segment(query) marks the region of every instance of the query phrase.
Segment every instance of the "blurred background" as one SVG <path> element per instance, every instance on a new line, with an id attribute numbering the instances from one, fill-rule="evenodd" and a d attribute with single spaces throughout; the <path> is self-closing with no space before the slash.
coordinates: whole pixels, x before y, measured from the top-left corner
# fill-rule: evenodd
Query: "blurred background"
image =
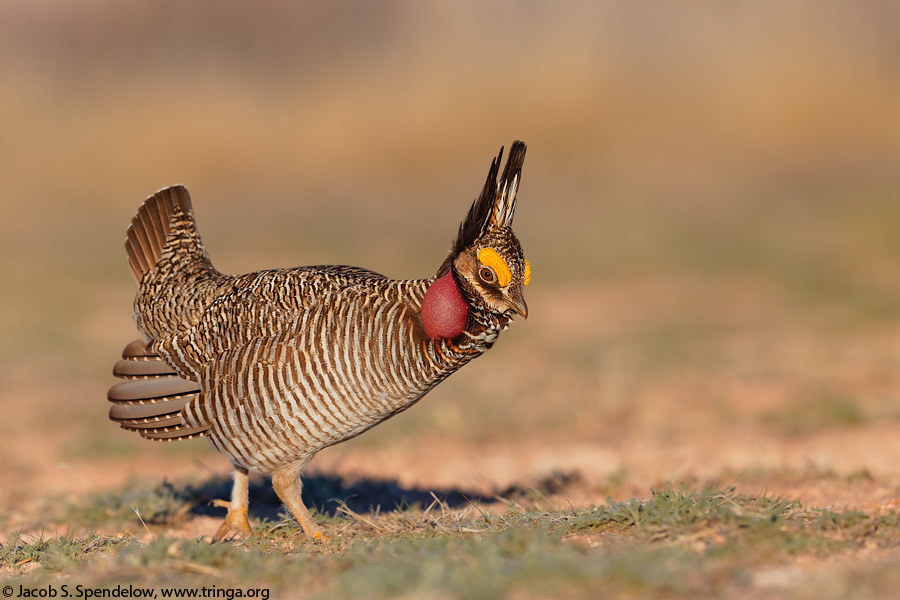
<path id="1" fill-rule="evenodd" d="M 516 322 L 488 354 L 453 377 L 413 410 L 352 442 L 323 453 L 324 469 L 350 465 L 388 476 L 476 485 L 559 468 L 575 468 L 600 480 L 612 473 L 634 474 L 638 486 L 684 471 L 701 474 L 711 455 L 722 456 L 712 474 L 737 464 L 784 465 L 790 452 L 770 448 L 821 434 L 900 421 L 900 6 L 892 2 L 552 2 L 548 1 L 370 2 L 7 0 L 0 4 L 0 169 L 3 251 L 0 255 L 0 447 L 8 507 L 39 489 L 62 493 L 118 484 L 128 477 L 195 471 L 198 461 L 223 474 L 229 467 L 200 440 L 180 446 L 153 445 L 121 431 L 106 418 L 112 364 L 135 334 L 129 309 L 135 288 L 123 252 L 125 229 L 142 199 L 163 186 L 184 182 L 192 194 L 201 232 L 217 267 L 227 273 L 320 263 L 354 264 L 405 279 L 434 273 L 498 149 L 520 138 L 529 145 L 515 226 L 532 266 L 528 322 Z M 640 474 L 667 456 L 673 466 Z"/>

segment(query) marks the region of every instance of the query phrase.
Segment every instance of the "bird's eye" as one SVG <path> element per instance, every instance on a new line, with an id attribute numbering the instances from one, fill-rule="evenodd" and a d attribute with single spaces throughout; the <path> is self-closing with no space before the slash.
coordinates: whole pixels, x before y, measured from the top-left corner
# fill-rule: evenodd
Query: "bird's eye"
<path id="1" fill-rule="evenodd" d="M 488 267 L 484 266 L 479 270 L 479 275 L 482 280 L 487 283 L 491 283 L 495 281 L 495 276 L 492 269 Z"/>

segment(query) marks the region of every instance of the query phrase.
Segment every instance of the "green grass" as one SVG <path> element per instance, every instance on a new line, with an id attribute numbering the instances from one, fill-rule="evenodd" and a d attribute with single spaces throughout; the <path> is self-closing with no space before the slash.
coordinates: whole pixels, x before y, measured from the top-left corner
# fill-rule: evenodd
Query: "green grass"
<path id="1" fill-rule="evenodd" d="M 241 542 L 210 544 L 203 540 L 172 537 L 158 526 L 180 524 L 197 503 L 202 485 L 168 485 L 145 489 L 127 489 L 118 494 L 87 496 L 83 505 L 70 507 L 98 523 L 93 515 L 140 503 L 142 517 L 162 533 L 144 541 L 130 533 L 101 534 L 92 529 L 55 536 L 14 534 L 0 547 L 0 571 L 11 585 L 41 586 L 86 581 L 94 588 L 130 584 L 154 587 L 267 587 L 277 594 L 325 598 L 496 598 L 508 596 L 593 597 L 599 588 L 610 594 L 658 597 L 702 595 L 710 590 L 746 586 L 757 571 L 801 557 L 832 556 L 859 548 L 897 548 L 900 544 L 900 519 L 897 514 L 871 515 L 856 510 L 843 512 L 804 506 L 798 501 L 740 494 L 731 488 L 691 489 L 673 484 L 651 492 L 650 497 L 569 510 L 541 510 L 531 499 L 503 500 L 499 511 L 472 504 L 451 507 L 435 498 L 428 506 L 415 505 L 396 510 L 358 512 L 341 502 L 332 516 L 316 515 L 329 537 L 323 544 L 305 540 L 294 522 L 286 517 L 256 521 L 256 536 Z"/>

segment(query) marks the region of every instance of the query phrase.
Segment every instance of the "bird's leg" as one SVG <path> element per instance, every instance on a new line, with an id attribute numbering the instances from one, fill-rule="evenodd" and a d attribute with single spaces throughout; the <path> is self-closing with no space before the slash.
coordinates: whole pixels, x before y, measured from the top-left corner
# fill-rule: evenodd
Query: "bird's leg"
<path id="1" fill-rule="evenodd" d="M 230 502 L 218 499 L 211 502 L 214 506 L 227 508 L 228 510 L 225 520 L 214 535 L 214 541 L 222 541 L 231 533 L 236 533 L 245 538 L 251 536 L 253 532 L 248 522 L 247 515 L 249 503 L 249 482 L 247 469 L 235 466 L 233 473 L 233 488 Z"/>
<path id="2" fill-rule="evenodd" d="M 300 474 L 306 463 L 289 465 L 273 472 L 272 477 L 273 488 L 278 496 L 291 512 L 299 523 L 307 536 L 319 542 L 327 537 L 322 533 L 304 504 L 301 497 L 301 485 Z"/>

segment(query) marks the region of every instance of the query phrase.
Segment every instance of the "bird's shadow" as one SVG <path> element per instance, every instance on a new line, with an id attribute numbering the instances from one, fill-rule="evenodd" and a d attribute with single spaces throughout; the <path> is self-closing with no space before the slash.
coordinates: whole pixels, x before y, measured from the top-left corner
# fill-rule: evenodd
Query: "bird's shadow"
<path id="1" fill-rule="evenodd" d="M 338 475 L 326 474 L 314 474 L 302 478 L 302 499 L 306 506 L 323 514 L 333 516 L 338 513 L 339 507 L 344 506 L 357 513 L 390 512 L 413 506 L 426 507 L 437 499 L 451 508 L 473 503 L 492 503 L 498 501 L 498 497 L 485 495 L 478 492 L 455 489 L 432 489 L 403 487 L 393 480 L 369 478 L 346 479 Z M 224 509 L 210 505 L 211 501 L 218 498 L 229 499 L 231 491 L 231 478 L 215 476 L 197 486 L 179 490 L 193 503 L 192 514 L 223 517 Z M 249 516 L 259 519 L 277 520 L 280 514 L 286 510 L 274 490 L 269 477 L 252 478 L 249 487 L 250 503 Z"/>
<path id="2" fill-rule="evenodd" d="M 514 485 L 489 493 L 454 488 L 442 489 L 400 486 L 395 480 L 366 477 L 352 479 L 333 474 L 313 474 L 302 478 L 302 497 L 306 507 L 334 517 L 343 505 L 356 513 L 391 512 L 417 506 L 424 508 L 437 500 L 450 509 L 472 504 L 488 504 L 518 499 L 529 494 L 551 495 L 561 492 L 570 484 L 581 480 L 578 473 L 556 473 L 530 484 Z M 224 516 L 224 510 L 211 504 L 214 499 L 230 499 L 231 478 L 217 475 L 195 485 L 180 485 L 166 484 L 170 493 L 191 504 L 191 514 L 219 517 Z M 251 478 L 249 489 L 250 500 L 249 515 L 257 519 L 277 520 L 286 509 L 274 491 L 269 477 Z"/>

